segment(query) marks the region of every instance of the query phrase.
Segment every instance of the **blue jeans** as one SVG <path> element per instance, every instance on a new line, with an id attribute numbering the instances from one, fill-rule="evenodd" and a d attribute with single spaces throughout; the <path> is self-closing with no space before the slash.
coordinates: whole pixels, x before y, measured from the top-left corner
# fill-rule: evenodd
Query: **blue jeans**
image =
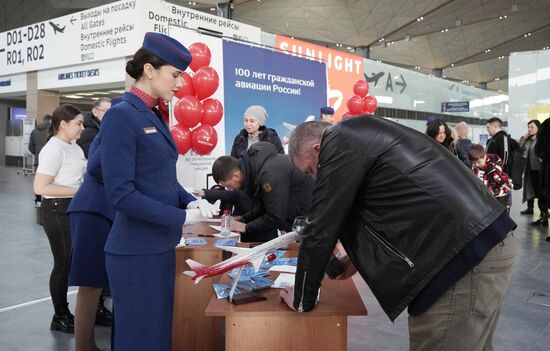
<path id="1" fill-rule="evenodd" d="M 421 351 L 425 350 L 488 351 L 493 350 L 492 339 L 504 297 L 509 286 L 513 266 L 516 254 L 516 244 L 511 232 L 505 239 L 490 250 L 484 259 L 444 294 L 436 302 L 427 312 L 415 317 L 409 316 L 409 326 L 410 350 Z"/>

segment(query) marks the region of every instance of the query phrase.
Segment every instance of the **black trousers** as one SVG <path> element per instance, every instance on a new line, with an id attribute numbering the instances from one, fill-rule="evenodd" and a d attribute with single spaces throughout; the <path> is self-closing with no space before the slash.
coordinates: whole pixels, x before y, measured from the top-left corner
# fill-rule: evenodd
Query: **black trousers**
<path id="1" fill-rule="evenodd" d="M 540 171 L 536 170 L 530 170 L 530 174 L 533 186 L 535 196 L 538 200 L 538 206 L 542 216 L 547 213 L 548 208 L 546 196 L 544 194 L 542 188 L 542 182 L 541 175 Z M 527 203 L 528 208 L 533 209 L 534 205 L 534 199 L 530 199 Z"/>
<path id="2" fill-rule="evenodd" d="M 67 292 L 68 288 L 68 277 L 70 269 L 71 256 L 71 238 L 69 220 L 66 211 L 71 199 L 50 199 L 42 198 L 42 207 L 44 215 L 44 220 L 43 227 L 49 241 L 54 260 L 54 265 L 50 276 L 49 287 L 56 315 L 64 315 L 68 310 Z"/>

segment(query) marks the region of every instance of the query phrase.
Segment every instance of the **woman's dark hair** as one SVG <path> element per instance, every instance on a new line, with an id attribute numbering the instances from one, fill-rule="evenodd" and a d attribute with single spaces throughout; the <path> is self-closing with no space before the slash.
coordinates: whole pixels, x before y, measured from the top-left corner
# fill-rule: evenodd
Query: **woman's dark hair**
<path id="1" fill-rule="evenodd" d="M 54 136 L 58 132 L 61 122 L 62 121 L 69 122 L 74 119 L 81 114 L 80 110 L 74 106 L 70 104 L 63 104 L 56 108 L 51 117 L 51 123 L 49 129 L 49 137 Z"/>
<path id="2" fill-rule="evenodd" d="M 128 75 L 137 80 L 143 75 L 143 68 L 146 63 L 150 64 L 156 69 L 168 64 L 163 60 L 144 49 L 140 48 L 134 55 L 132 60 L 129 60 L 126 65 L 126 71 Z"/>
<path id="3" fill-rule="evenodd" d="M 441 144 L 447 148 L 449 149 L 453 140 L 450 129 L 444 120 L 436 119 L 427 124 L 426 134 L 432 138 L 435 139 L 439 133 L 439 128 L 442 124 L 443 125 L 445 129 L 445 133 L 446 137 L 445 139 Z"/>
<path id="4" fill-rule="evenodd" d="M 531 120 L 526 124 L 528 125 L 534 123 L 537 127 L 537 129 L 540 129 L 541 123 L 539 120 L 535 119 Z"/>

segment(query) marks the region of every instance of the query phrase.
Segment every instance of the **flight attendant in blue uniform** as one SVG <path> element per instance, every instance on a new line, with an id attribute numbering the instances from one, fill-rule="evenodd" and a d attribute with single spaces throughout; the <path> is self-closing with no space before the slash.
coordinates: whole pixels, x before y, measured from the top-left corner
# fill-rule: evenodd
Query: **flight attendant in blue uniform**
<path id="1" fill-rule="evenodd" d="M 129 92 L 125 93 L 120 103 L 108 110 L 101 127 L 101 163 L 106 194 L 116 211 L 115 218 L 105 246 L 107 272 L 112 294 L 114 311 L 113 350 L 118 351 L 159 350 L 171 351 L 173 301 L 175 273 L 175 247 L 180 241 L 183 225 L 200 221 L 215 214 L 215 208 L 204 200 L 197 200 L 179 185 L 176 176 L 177 149 L 167 125 L 156 107 L 160 100 L 170 101 L 181 84 L 180 76 L 190 63 L 191 56 L 188 50 L 176 40 L 162 34 L 149 32 L 145 36 L 142 46 L 127 63 L 126 72 L 137 81 Z M 187 209 L 189 204 L 199 201 L 200 209 Z"/>
<path id="2" fill-rule="evenodd" d="M 71 269 L 69 275 L 69 286 L 79 286 L 76 303 L 75 318 L 75 347 L 77 351 L 98 350 L 95 340 L 94 328 L 96 323 L 109 326 L 112 321 L 112 315 L 103 305 L 103 299 L 100 300 L 102 290 L 109 286 L 105 265 L 105 258 L 104 247 L 115 216 L 115 210 L 107 199 L 104 190 L 101 167 L 100 148 L 101 135 L 97 134 L 89 148 L 87 170 L 82 184 L 70 203 L 68 210 L 71 229 Z"/>

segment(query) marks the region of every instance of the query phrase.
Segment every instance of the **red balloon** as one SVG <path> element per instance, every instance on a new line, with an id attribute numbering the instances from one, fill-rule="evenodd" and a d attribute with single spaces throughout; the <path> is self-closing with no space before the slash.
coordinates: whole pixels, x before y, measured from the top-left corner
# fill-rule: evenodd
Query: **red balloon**
<path id="1" fill-rule="evenodd" d="M 217 143 L 218 139 L 217 132 L 212 126 L 208 125 L 201 125 L 192 131 L 192 136 L 191 147 L 194 152 L 200 155 L 205 155 L 211 152 L 215 147 Z"/>
<path id="2" fill-rule="evenodd" d="M 357 95 L 353 95 L 355 96 L 350 97 L 347 102 L 347 106 L 349 111 L 352 115 L 356 115 L 361 113 L 363 111 L 364 103 L 363 99 L 359 96 Z"/>
<path id="3" fill-rule="evenodd" d="M 368 82 L 365 80 L 359 80 L 354 83 L 353 88 L 354 94 L 359 96 L 363 98 L 368 94 L 369 89 Z"/>
<path id="4" fill-rule="evenodd" d="M 189 66 L 195 73 L 199 68 L 210 65 L 211 59 L 211 54 L 210 50 L 206 44 L 199 42 L 191 45 L 188 49 L 192 56 L 192 60 Z"/>
<path id="5" fill-rule="evenodd" d="M 209 98 L 202 102 L 203 106 L 203 110 L 201 122 L 203 124 L 214 126 L 221 121 L 223 114 L 223 107 L 221 103 L 217 99 Z"/>
<path id="6" fill-rule="evenodd" d="M 170 130 L 176 144 L 178 151 L 178 153 L 183 155 L 188 152 L 191 147 L 191 133 L 188 128 L 178 124 L 173 127 Z"/>
<path id="7" fill-rule="evenodd" d="M 219 77 L 217 73 L 213 68 L 209 67 L 200 67 L 196 72 L 193 77 L 193 81 L 195 90 L 199 99 L 202 100 L 210 96 L 217 90 L 219 83 Z"/>
<path id="8" fill-rule="evenodd" d="M 200 101 L 194 96 L 187 95 L 189 96 L 184 96 L 175 104 L 174 111 L 175 118 L 184 126 L 190 128 L 194 127 L 201 121 L 202 117 L 202 105 Z"/>
<path id="9" fill-rule="evenodd" d="M 182 86 L 178 89 L 176 93 L 176 97 L 180 99 L 184 96 L 189 95 L 195 96 L 196 95 L 193 83 L 192 77 L 186 72 L 182 73 L 181 78 Z"/>
<path id="10" fill-rule="evenodd" d="M 375 97 L 373 96 L 367 96 L 363 99 L 364 101 L 364 103 L 363 112 L 373 114 L 377 108 L 377 101 Z"/>

